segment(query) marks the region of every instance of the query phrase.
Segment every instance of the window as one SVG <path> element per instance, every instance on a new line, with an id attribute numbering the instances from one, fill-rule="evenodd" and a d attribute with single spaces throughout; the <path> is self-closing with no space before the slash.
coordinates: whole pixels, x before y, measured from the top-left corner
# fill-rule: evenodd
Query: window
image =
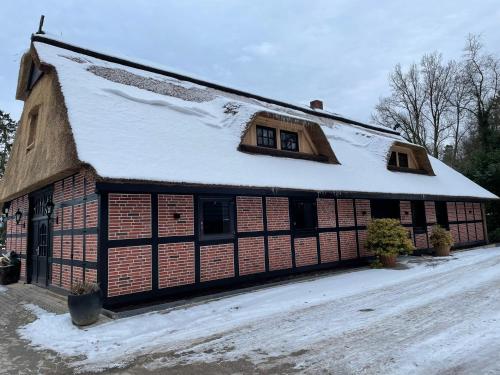
<path id="1" fill-rule="evenodd" d="M 285 131 L 281 130 L 280 133 L 281 145 L 281 149 L 284 150 L 297 152 L 299 151 L 298 142 L 298 133 Z"/>
<path id="2" fill-rule="evenodd" d="M 398 152 L 398 161 L 399 167 L 403 168 L 407 168 L 409 167 L 408 158 L 408 154 L 404 153 Z"/>
<path id="3" fill-rule="evenodd" d="M 316 204 L 315 200 L 311 199 L 296 199 L 292 201 L 292 216 L 293 228 L 296 230 L 315 230 L 317 225 L 317 215 Z"/>
<path id="4" fill-rule="evenodd" d="M 437 201 L 436 203 L 435 201 L 436 216 L 437 224 L 446 229 L 449 229 L 449 224 L 448 217 L 447 206 L 446 202 L 441 201 Z"/>
<path id="5" fill-rule="evenodd" d="M 377 219 L 387 218 L 400 219 L 400 211 L 399 200 L 383 199 L 376 200 L 371 200 L 371 212 L 372 218 Z"/>
<path id="6" fill-rule="evenodd" d="M 234 231 L 233 198 L 200 198 L 199 208 L 200 214 L 200 238 L 205 240 L 210 239 L 224 239 L 233 237 Z"/>
<path id="7" fill-rule="evenodd" d="M 396 166 L 397 168 L 397 153 L 393 151 L 392 150 L 391 155 L 389 161 L 389 165 L 392 166 Z"/>
<path id="8" fill-rule="evenodd" d="M 401 152 L 392 151 L 390 157 L 388 165 L 390 166 L 404 168 L 409 168 L 409 157 L 407 153 Z"/>
<path id="9" fill-rule="evenodd" d="M 277 129 L 260 126 L 256 126 L 257 136 L 257 145 L 263 147 L 276 148 L 276 130 Z"/>
<path id="10" fill-rule="evenodd" d="M 424 201 L 412 201 L 412 206 L 413 226 L 416 232 L 417 231 L 421 231 L 419 232 L 425 231 L 426 225 L 427 225 L 426 220 L 425 208 Z"/>
<path id="11" fill-rule="evenodd" d="M 29 151 L 34 147 L 38 122 L 38 109 L 37 111 L 32 113 L 29 117 L 29 118 L 28 138 L 27 143 L 27 151 Z"/>

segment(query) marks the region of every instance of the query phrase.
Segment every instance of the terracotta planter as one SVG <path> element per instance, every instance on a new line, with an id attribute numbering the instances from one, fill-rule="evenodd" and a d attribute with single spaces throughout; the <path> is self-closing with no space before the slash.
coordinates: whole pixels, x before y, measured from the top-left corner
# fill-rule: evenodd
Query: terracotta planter
<path id="1" fill-rule="evenodd" d="M 434 248 L 435 252 L 435 256 L 450 256 L 450 246 L 446 245 L 441 245 Z"/>
<path id="2" fill-rule="evenodd" d="M 385 268 L 394 268 L 396 265 L 397 258 L 397 254 L 383 254 L 379 256 L 382 264 Z"/>
<path id="3" fill-rule="evenodd" d="M 73 323 L 78 326 L 83 326 L 92 324 L 97 321 L 101 312 L 103 301 L 100 290 L 89 294 L 81 295 L 68 295 L 68 306 Z"/>

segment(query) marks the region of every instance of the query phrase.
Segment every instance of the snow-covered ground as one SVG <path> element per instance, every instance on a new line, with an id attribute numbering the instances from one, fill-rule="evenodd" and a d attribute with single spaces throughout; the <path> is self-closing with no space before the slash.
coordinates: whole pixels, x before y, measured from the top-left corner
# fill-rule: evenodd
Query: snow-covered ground
<path id="1" fill-rule="evenodd" d="M 449 371 L 453 373 L 500 373 L 500 346 L 500 247 L 456 253 L 451 257 L 424 261 L 406 260 L 407 269 L 398 270 L 364 270 L 328 276 L 259 290 L 196 305 L 122 319 L 81 330 L 72 325 L 68 314 L 55 315 L 32 305 L 26 306 L 37 315 L 37 320 L 17 330 L 21 337 L 40 349 L 50 349 L 70 358 L 74 367 L 86 370 L 96 370 L 126 365 L 141 355 L 155 353 L 155 360 L 148 362 L 149 368 L 165 368 L 181 364 L 247 360 L 263 369 L 278 364 L 290 364 L 297 370 L 310 373 L 326 370 L 340 373 L 429 374 Z"/>
<path id="2" fill-rule="evenodd" d="M 0 293 L 6 291 L 6 288 L 2 286 L 0 286 Z"/>

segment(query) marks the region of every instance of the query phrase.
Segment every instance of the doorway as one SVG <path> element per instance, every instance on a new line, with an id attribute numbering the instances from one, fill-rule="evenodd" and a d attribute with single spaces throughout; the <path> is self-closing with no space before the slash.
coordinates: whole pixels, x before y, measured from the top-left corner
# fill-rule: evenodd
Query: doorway
<path id="1" fill-rule="evenodd" d="M 29 241 L 28 275 L 30 276 L 30 282 L 44 287 L 48 286 L 50 278 L 50 273 L 49 262 L 52 256 L 51 247 L 51 232 L 50 223 L 45 211 L 46 203 L 52 200 L 52 189 L 43 189 L 45 190 L 34 193 L 30 198 Z"/>

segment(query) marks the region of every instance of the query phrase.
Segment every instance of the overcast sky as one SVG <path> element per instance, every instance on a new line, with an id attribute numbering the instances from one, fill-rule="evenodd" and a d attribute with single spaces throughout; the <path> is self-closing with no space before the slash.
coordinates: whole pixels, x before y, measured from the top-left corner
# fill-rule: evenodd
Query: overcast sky
<path id="1" fill-rule="evenodd" d="M 98 0 L 72 1 L 68 0 L 48 1 L 2 0 L 0 11 L 0 109 L 11 113 L 15 119 L 19 118 L 23 104 L 14 99 L 20 57 L 29 46 L 30 33 L 36 31 L 41 13 L 46 16 L 45 30 L 69 42 L 105 52 L 156 62 L 177 71 L 191 73 L 202 78 L 263 95 L 305 105 L 314 98 L 323 100 L 327 109 L 358 120 L 368 121 L 379 96 L 388 94 L 387 75 L 398 61 L 404 66 L 435 50 L 441 51 L 446 58 L 460 57 L 467 33 L 481 33 L 487 50 L 500 55 L 500 0 L 482 0 L 357 1 L 349 0 L 232 0 L 108 1 Z"/>

